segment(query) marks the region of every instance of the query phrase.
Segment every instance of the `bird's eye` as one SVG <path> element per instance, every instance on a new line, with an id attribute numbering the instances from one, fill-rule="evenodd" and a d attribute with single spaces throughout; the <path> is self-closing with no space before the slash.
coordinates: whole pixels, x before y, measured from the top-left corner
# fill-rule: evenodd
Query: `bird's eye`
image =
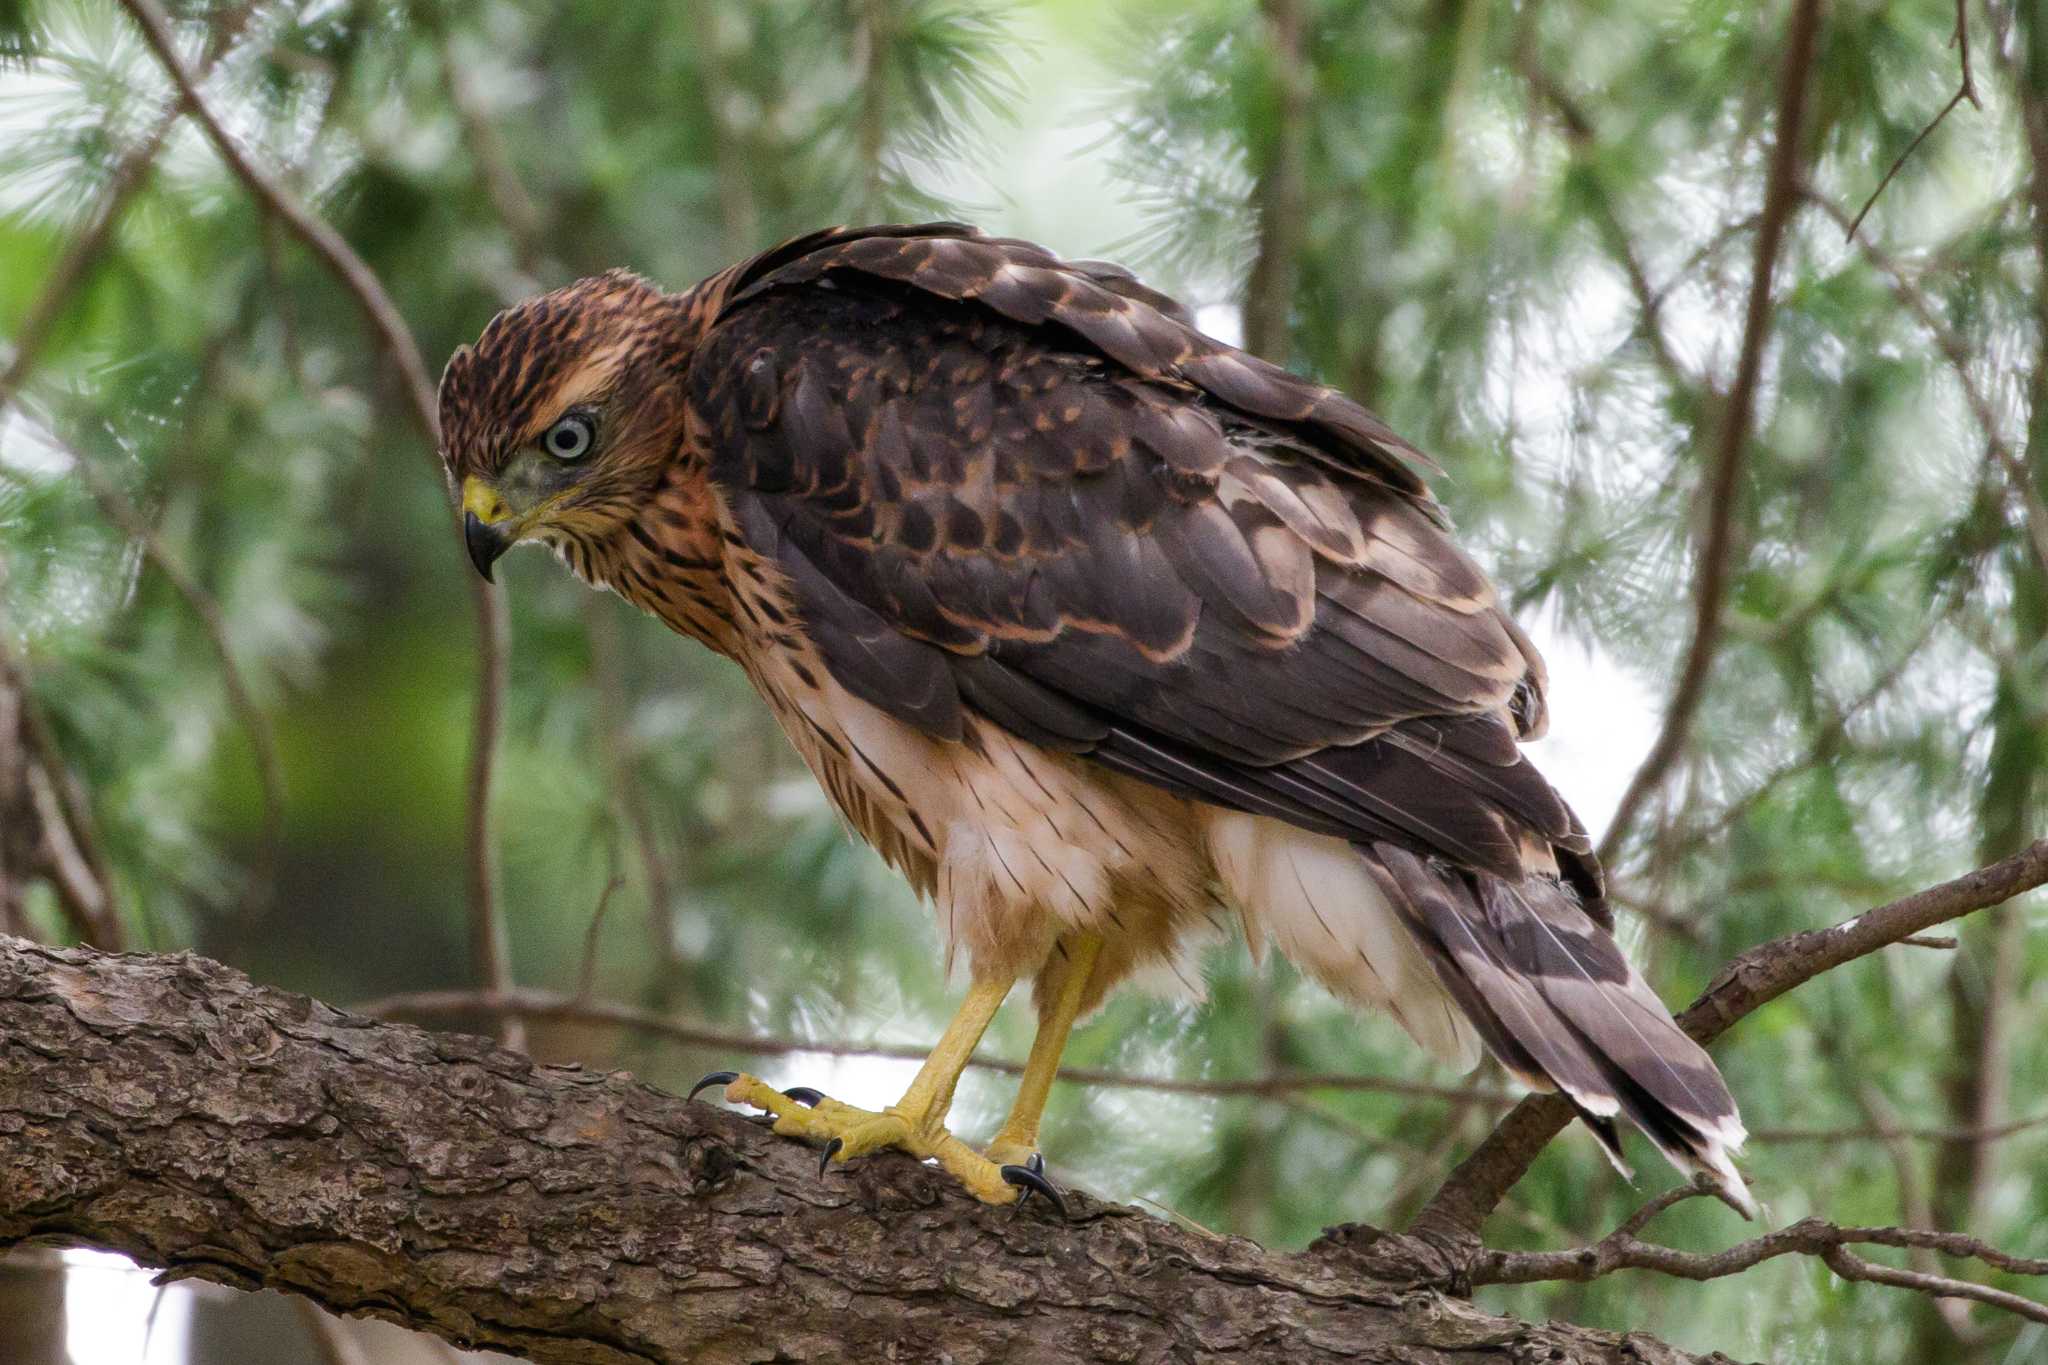
<path id="1" fill-rule="evenodd" d="M 582 458 L 589 450 L 594 440 L 594 425 L 588 417 L 577 412 L 563 417 L 550 427 L 542 438 L 542 446 L 551 456 L 564 461 L 572 461 Z"/>

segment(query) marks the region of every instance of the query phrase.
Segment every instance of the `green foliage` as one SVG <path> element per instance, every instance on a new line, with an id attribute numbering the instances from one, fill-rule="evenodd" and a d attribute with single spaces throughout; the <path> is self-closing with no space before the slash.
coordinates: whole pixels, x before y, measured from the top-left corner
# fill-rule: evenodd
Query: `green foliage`
<path id="1" fill-rule="evenodd" d="M 180 34 L 233 128 L 367 257 L 436 361 L 513 296 L 620 263 L 678 287 L 789 234 L 832 221 L 944 213 L 1045 233 L 1072 256 L 1118 250 L 1199 305 L 1235 302 L 1262 244 L 1257 192 L 1287 134 L 1305 146 L 1307 199 L 1284 360 L 1359 394 L 1436 457 L 1465 538 L 1558 658 L 1595 645 L 1614 706 L 1666 694 L 1693 627 L 1690 591 L 1707 470 L 1739 344 L 1782 48 L 1780 15 L 1729 4 L 1307 2 L 1305 127 L 1290 130 L 1270 24 L 1252 0 L 1003 7 L 967 0 L 524 6 L 472 3 L 178 6 Z M 19 398 L 0 415 L 0 623 L 86 791 L 138 943 L 198 949 L 341 1001 L 469 979 L 462 891 L 464 769 L 474 667 L 465 582 L 439 476 L 347 294 L 236 186 L 197 131 L 179 123 L 50 334 Z M 1692 927 L 1630 930 L 1665 996 L 1689 999 L 1733 953 L 2001 856 L 2041 829 L 2048 734 L 2048 589 L 1996 440 L 2019 455 L 2047 420 L 2040 303 L 2048 230 L 2031 207 L 2023 111 L 2048 109 L 2040 17 L 2002 4 L 1969 13 L 1976 87 L 1885 189 L 1857 244 L 1813 201 L 1792 220 L 1737 518 L 1726 636 L 1683 758 L 1617 859 L 1622 897 Z M 531 555 L 503 566 L 514 609 L 511 691 L 497 786 L 501 889 L 522 982 L 643 1003 L 730 1027 L 840 1039 L 928 1040 L 947 1005 L 930 917 L 837 823 L 736 672 Z M 1747 1021 L 1717 1049 L 1760 1140 L 1747 1162 L 1775 1220 L 1944 1221 L 2038 1256 L 2048 1128 L 2004 1138 L 1974 1203 L 1931 1140 L 1796 1140 L 1800 1130 L 1972 1126 L 1957 1078 L 2003 1066 L 2012 1118 L 2048 1107 L 2048 1055 L 2025 1043 L 1984 1062 L 1985 1010 L 2017 1041 L 2048 1030 L 2042 939 L 1983 925 L 1954 954 L 1901 948 L 1819 980 Z M 1486 1106 L 1352 1091 L 1256 1102 L 1062 1086 L 1047 1125 L 1054 1165 L 1101 1190 L 1284 1245 L 1339 1220 L 1399 1221 L 1489 1126 Z M 166 86 L 125 17 L 103 0 L 0 2 L 0 330 L 11 337 L 129 153 L 162 117 Z M 2044 1342 L 1986 1314 L 1981 1343 L 1960 1344 L 1925 1304 L 1786 1259 L 1708 1286 L 1634 1278 L 1488 1292 L 1487 1303 L 1777 1359 L 2028 1359 Z M 1073 1064 L 1196 1078 L 1329 1070 L 1444 1082 L 1386 1020 L 1360 1020 L 1235 942 L 1209 949 L 1207 1005 L 1122 997 L 1075 1040 Z M 1955 87 L 1954 8 L 1941 0 L 1829 6 L 1801 155 L 1818 199 L 1852 214 Z M 141 508 L 167 551 L 221 606 L 231 650 L 275 736 L 287 797 L 274 886 L 262 886 L 262 792 L 208 632 L 76 477 L 74 450 Z M 1578 1135 L 1556 1143 L 1493 1225 L 1503 1245 L 1554 1247 L 1601 1235 L 1639 1200 Z M 671 1086 L 729 1060 L 568 1027 L 535 1033 L 542 1054 L 624 1062 Z M 773 1074 L 881 1099 L 895 1070 L 796 1055 Z M 1033 156 L 1085 159 L 1120 197 L 1025 193 Z M 1599 827 L 1637 753 L 1619 752 L 1605 777 L 1542 760 Z M 1652 1229 L 1678 1246 L 1716 1248 L 1743 1234 L 1726 1213 L 1693 1203 Z M 975 1079 L 961 1116 L 989 1120 L 1008 1083 Z M 1008 1012 L 989 1051 L 1022 1056 L 1029 1022 Z M 1601 743 L 1599 703 L 1575 712 L 1581 756 Z M 505 172 L 536 209 L 531 225 L 507 216 Z M 615 892 L 585 964 L 586 929 L 613 877 Z"/>

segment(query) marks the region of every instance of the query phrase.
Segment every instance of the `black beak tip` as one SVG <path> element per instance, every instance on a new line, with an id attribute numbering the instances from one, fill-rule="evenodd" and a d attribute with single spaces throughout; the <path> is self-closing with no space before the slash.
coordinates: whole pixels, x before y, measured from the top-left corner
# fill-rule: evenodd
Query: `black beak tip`
<path id="1" fill-rule="evenodd" d="M 474 512 L 466 512 L 464 520 L 464 539 L 469 556 L 478 573 L 487 581 L 493 581 L 493 565 L 509 546 L 500 532 L 480 519 Z"/>

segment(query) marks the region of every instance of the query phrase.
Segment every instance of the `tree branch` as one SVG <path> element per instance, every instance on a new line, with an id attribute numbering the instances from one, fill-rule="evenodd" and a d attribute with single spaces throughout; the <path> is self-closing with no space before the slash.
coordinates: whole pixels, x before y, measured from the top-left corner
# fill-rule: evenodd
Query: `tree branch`
<path id="1" fill-rule="evenodd" d="M 157 0 L 121 0 L 231 171 L 268 212 L 284 223 L 320 260 L 356 301 L 398 375 L 413 417 L 428 442 L 428 453 L 440 473 L 438 413 L 434 387 L 412 335 L 378 277 L 338 232 L 299 201 L 279 180 L 261 169 L 230 135 L 201 95 L 195 78 L 177 51 L 167 16 Z M 464 573 L 471 586 L 480 668 L 470 751 L 467 871 L 473 966 L 481 986 L 500 990 L 512 984 L 506 934 L 495 900 L 489 794 L 502 715 L 509 622 L 501 595 L 481 577 Z M 459 513 L 450 502 L 451 523 L 459 530 Z"/>
<path id="2" fill-rule="evenodd" d="M 1815 1255 L 1844 1279 L 1886 1284 L 1942 1298 L 1966 1298 L 1996 1306 L 2035 1321 L 2048 1323 L 2048 1305 L 1993 1287 L 1926 1272 L 1902 1270 L 1872 1262 L 1845 1250 L 1849 1245 L 1868 1244 L 1937 1251 L 1952 1257 L 1976 1259 L 2013 1275 L 2048 1276 L 2048 1261 L 2016 1257 L 1962 1234 L 1898 1227 L 1843 1227 L 1812 1217 L 1714 1254 L 1691 1253 L 1641 1240 L 1637 1235 L 1658 1213 L 1705 1190 L 1681 1185 L 1645 1205 L 1608 1236 L 1589 1246 L 1557 1252 L 1489 1252 L 1472 1270 L 1474 1285 L 1592 1280 L 1623 1269 L 1645 1269 L 1701 1282 L 1743 1272 L 1764 1261 L 1788 1254 Z"/>
<path id="3" fill-rule="evenodd" d="M 1968 407 L 1983 434 L 1988 455 L 2001 467 L 2019 503 L 2035 558 L 2043 572 L 2048 574 L 2048 512 L 2022 461 L 2005 436 L 1989 398 L 1971 367 L 1972 354 L 1956 331 L 1942 319 L 1927 296 L 1896 259 L 1856 229 L 1856 222 L 1838 205 L 1810 187 L 1802 192 L 1805 198 L 1847 229 L 1850 239 L 1859 243 L 1865 256 L 1890 279 L 1895 297 L 1930 335 L 1956 377 Z"/>
<path id="4" fill-rule="evenodd" d="M 118 159 L 85 227 L 68 244 L 25 313 L 13 337 L 13 352 L 0 376 L 0 409 L 7 407 L 38 362 L 53 326 L 65 311 L 78 287 L 89 277 L 134 196 L 143 187 L 173 128 L 189 107 L 182 93 L 159 117 L 146 134 Z M 203 79 L 240 35 L 256 5 L 244 4 L 222 12 L 215 20 L 214 40 L 200 70 Z"/>
<path id="5" fill-rule="evenodd" d="M 1813 977 L 1950 920 L 2002 903 L 2048 882 L 2048 837 L 2012 857 L 1887 904 L 1829 928 L 1790 935 L 1749 950 L 1727 965 L 1677 1022 L 1697 1043 L 1708 1044 L 1745 1016 Z M 1413 1233 L 1444 1246 L 1474 1248 L 1485 1220 L 1545 1147 L 1574 1117 L 1569 1105 L 1552 1094 L 1522 1099 L 1452 1174 L 1415 1219 Z"/>
<path id="6" fill-rule="evenodd" d="M 798 1053 L 924 1061 L 930 1049 L 922 1046 L 811 1040 L 722 1029 L 627 1005 L 531 988 L 517 988 L 503 992 L 425 991 L 388 996 L 353 1006 L 354 1011 L 378 1018 L 439 1018 L 513 1013 L 530 1020 L 558 1020 L 626 1027 L 682 1044 L 740 1055 L 783 1056 Z M 1101 1069 L 1062 1067 L 1059 1078 L 1070 1083 L 1214 1097 L 1270 1097 L 1306 1090 L 1364 1091 L 1507 1107 L 1516 1098 L 1506 1091 L 1346 1073 L 1285 1074 L 1237 1079 L 1188 1079 L 1147 1076 Z M 975 1058 L 970 1066 L 1006 1074 L 1021 1074 L 1024 1064 L 1007 1059 Z"/>
<path id="7" fill-rule="evenodd" d="M 351 1006 L 353 1011 L 381 1019 L 444 1019 L 516 1013 L 528 1021 L 556 1021 L 617 1027 L 734 1056 L 777 1057 L 798 1054 L 922 1061 L 929 1050 L 915 1045 L 807 1039 L 717 1028 L 656 1011 L 592 997 L 586 990 L 574 996 L 525 986 L 501 993 L 466 990 L 433 990 L 390 995 Z M 1067 1084 L 1181 1094 L 1209 1098 L 1279 1098 L 1319 1091 L 1377 1093 L 1443 1101 L 1453 1106 L 1504 1110 L 1518 1102 L 1511 1091 L 1351 1073 L 1284 1073 L 1238 1078 L 1186 1078 L 1148 1075 L 1100 1068 L 1062 1067 L 1057 1080 Z M 1889 1122 L 1813 1127 L 1773 1126 L 1751 1129 L 1750 1143 L 1760 1145 L 1902 1140 L 1995 1142 L 2048 1127 L 2048 1112 L 1986 1126 L 1911 1125 Z M 1012 1059 L 975 1057 L 969 1066 L 1004 1074 L 1021 1074 L 1023 1064 Z M 1317 1108 L 1318 1116 L 1332 1122 L 1350 1122 Z M 616 879 L 604 894 L 616 891 Z M 1898 942 L 1912 944 L 1916 935 Z"/>
<path id="8" fill-rule="evenodd" d="M 1659 735 L 1625 790 L 1597 851 L 1601 862 L 1613 863 L 1646 799 L 1659 787 L 1684 749 L 1722 635 L 1722 618 L 1735 556 L 1735 503 L 1771 318 L 1773 280 L 1782 240 L 1798 198 L 1798 165 L 1822 0 L 1798 0 L 1794 9 L 1781 82 L 1772 151 L 1737 370 L 1722 416 L 1707 495 L 1706 530 L 1699 553 L 1692 638 Z"/>
<path id="9" fill-rule="evenodd" d="M 392 1320 L 462 1345 L 510 1350 L 541 1361 L 960 1359 L 1351 1361 L 1363 1354 L 1474 1365 L 1539 1358 L 1608 1365 L 1639 1359 L 1644 1339 L 1506 1319 L 1415 1286 L 1429 1268 L 1413 1243 L 1391 1236 L 1282 1256 L 1072 1194 L 1075 1220 L 977 1206 L 939 1173 L 903 1157 L 874 1156 L 821 1181 L 810 1152 L 725 1109 L 666 1096 L 621 1075 L 543 1066 L 479 1040 L 372 1022 L 248 980 L 200 957 L 111 956 L 0 939 L 0 1245 L 45 1241 L 117 1250 L 176 1277 L 289 1291 L 336 1311 Z"/>
<path id="10" fill-rule="evenodd" d="M 1960 49 L 1960 84 L 1954 95 L 1921 130 L 1891 164 L 1867 200 L 1845 227 L 1845 238 L 1853 240 L 1862 222 L 1911 155 L 1940 125 L 1954 108 L 1966 99 L 1981 112 L 1983 106 L 1975 88 L 1971 63 L 1967 23 L 1967 0 L 1955 0 L 1955 22 L 1950 43 Z"/>
<path id="11" fill-rule="evenodd" d="M 114 897 L 113 876 L 99 843 L 89 803 L 70 773 L 48 723 L 30 689 L 27 668 L 10 643 L 4 594 L 0 594 L 0 692 L 12 700 L 14 734 L 4 737 L 4 749 L 13 751 L 19 791 L 0 790 L 0 814 L 6 814 L 12 841 L 33 869 L 47 875 L 60 905 L 81 940 L 98 948 L 119 949 L 125 940 Z M 5 587 L 4 564 L 0 564 L 0 589 Z"/>
<path id="12" fill-rule="evenodd" d="M 1306 167 L 1309 112 L 1314 77 L 1304 50 L 1308 17 L 1304 0 L 1263 0 L 1262 9 L 1266 39 L 1266 57 L 1278 102 L 1270 144 L 1255 192 L 1259 221 L 1257 254 L 1248 276 L 1243 311 L 1245 350 L 1277 364 L 1287 363 L 1291 319 L 1308 208 Z"/>
<path id="13" fill-rule="evenodd" d="M 436 59 L 441 66 L 446 91 L 463 131 L 464 143 L 474 164 L 477 178 L 512 244 L 516 265 L 527 278 L 524 289 L 530 290 L 540 274 L 545 258 L 543 213 L 512 165 L 512 159 L 490 111 L 484 107 L 471 83 L 440 3 L 421 3 L 410 7 L 415 19 L 433 38 Z"/>

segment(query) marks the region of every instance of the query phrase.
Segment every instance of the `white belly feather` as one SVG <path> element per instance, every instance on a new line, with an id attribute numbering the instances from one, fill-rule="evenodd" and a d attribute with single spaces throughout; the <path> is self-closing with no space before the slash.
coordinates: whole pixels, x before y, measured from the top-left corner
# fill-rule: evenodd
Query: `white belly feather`
<path id="1" fill-rule="evenodd" d="M 975 973 L 1035 976 L 1061 935 L 1086 930 L 1103 936 L 1105 986 L 1139 969 L 1164 967 L 1152 984 L 1200 995 L 1189 953 L 1214 933 L 1219 905 L 1235 909 L 1255 952 L 1269 935 L 1281 952 L 1340 998 L 1386 1010 L 1431 1054 L 1463 1069 L 1477 1062 L 1479 1042 L 1404 926 L 1395 919 L 1349 844 L 1272 820 L 1190 802 L 979 724 L 967 744 L 932 739 L 846 692 L 814 667 L 812 687 L 764 654 L 754 676 L 804 758 L 851 825 L 933 899 L 950 961 L 962 950 Z"/>

